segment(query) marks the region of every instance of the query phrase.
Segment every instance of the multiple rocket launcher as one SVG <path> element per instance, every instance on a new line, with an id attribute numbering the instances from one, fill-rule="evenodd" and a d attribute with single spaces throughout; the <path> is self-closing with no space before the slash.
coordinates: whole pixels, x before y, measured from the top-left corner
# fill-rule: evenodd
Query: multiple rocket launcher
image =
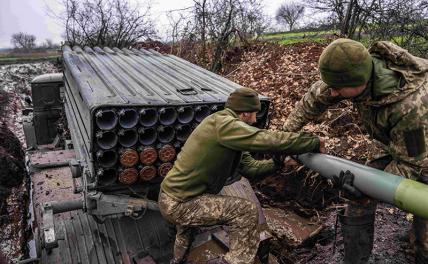
<path id="1" fill-rule="evenodd" d="M 113 108 L 98 110 L 95 114 L 95 121 L 97 129 L 95 130 L 96 148 L 94 155 L 97 162 L 97 173 L 99 185 L 111 185 L 117 181 L 126 185 L 134 184 L 138 181 L 149 181 L 158 176 L 165 177 L 170 169 L 179 149 L 197 125 L 208 115 L 224 108 L 223 104 L 216 104 L 212 105 L 203 105 L 167 107 L 123 108 Z"/>
<path id="2" fill-rule="evenodd" d="M 161 54 L 153 50 L 88 47 L 81 48 L 64 46 L 63 50 L 64 70 L 64 107 L 74 148 L 81 173 L 75 173 L 75 179 L 83 176 L 82 181 L 83 191 L 100 190 L 104 192 L 127 192 L 129 184 L 141 189 L 154 189 L 171 168 L 178 152 L 195 127 L 207 116 L 223 109 L 229 94 L 241 86 L 227 79 L 172 55 Z M 262 110 L 258 113 L 256 126 L 264 127 L 267 121 L 269 98 L 260 95 Z"/>

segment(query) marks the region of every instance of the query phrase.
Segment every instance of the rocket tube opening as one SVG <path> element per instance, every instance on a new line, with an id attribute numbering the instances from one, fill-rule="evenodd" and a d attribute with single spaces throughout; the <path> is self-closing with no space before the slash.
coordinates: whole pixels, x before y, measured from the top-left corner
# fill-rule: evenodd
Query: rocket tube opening
<path id="1" fill-rule="evenodd" d="M 139 140 L 141 144 L 146 145 L 152 145 L 156 140 L 157 136 L 157 132 L 155 128 L 140 128 L 138 131 L 139 136 Z"/>
<path id="2" fill-rule="evenodd" d="M 192 127 L 189 125 L 177 125 L 176 128 L 176 136 L 177 140 L 182 141 L 188 140 L 187 139 L 192 132 Z"/>
<path id="3" fill-rule="evenodd" d="M 146 165 L 150 165 L 154 163 L 157 159 L 158 158 L 158 154 L 155 148 L 151 147 L 144 147 L 140 153 L 140 160 L 142 164 Z"/>
<path id="4" fill-rule="evenodd" d="M 159 126 L 158 129 L 158 140 L 162 143 L 167 143 L 171 142 L 174 138 L 175 134 L 175 131 L 173 127 L 169 126 Z"/>
<path id="5" fill-rule="evenodd" d="M 134 109 L 121 109 L 119 112 L 119 123 L 121 127 L 126 128 L 132 128 L 136 126 L 138 124 L 139 120 L 139 116 L 138 112 Z"/>
<path id="6" fill-rule="evenodd" d="M 106 150 L 115 147 L 118 141 L 118 137 L 114 131 L 98 131 L 96 134 L 96 142 L 98 146 L 102 149 Z"/>
<path id="7" fill-rule="evenodd" d="M 182 106 L 184 107 L 179 107 L 177 111 L 178 113 L 178 121 L 183 124 L 185 124 L 189 123 L 193 120 L 194 116 L 194 111 L 192 107 L 188 106 Z"/>
<path id="8" fill-rule="evenodd" d="M 208 106 L 204 105 L 200 106 L 197 106 L 195 109 L 195 120 L 198 122 L 200 122 L 206 117 L 210 114 L 210 108 Z"/>
<path id="9" fill-rule="evenodd" d="M 154 178 L 157 174 L 157 172 L 156 167 L 152 166 L 145 166 L 140 170 L 139 175 L 140 179 L 144 181 L 149 181 Z"/>
<path id="10" fill-rule="evenodd" d="M 174 123 L 177 119 L 178 113 L 177 115 L 177 111 L 173 108 L 171 107 L 167 107 L 165 108 L 161 108 L 159 111 L 159 122 L 163 125 L 170 125 Z"/>
<path id="11" fill-rule="evenodd" d="M 117 155 L 116 151 L 112 150 L 104 150 L 106 151 L 99 150 L 97 153 L 97 160 L 100 166 L 104 167 L 105 168 L 113 167 L 116 163 L 118 159 L 118 155 Z"/>
<path id="12" fill-rule="evenodd" d="M 176 152 L 175 148 L 171 145 L 168 144 L 163 146 L 159 149 L 158 157 L 159 155 L 159 159 L 163 162 L 168 162 L 174 160 L 176 156 Z"/>
<path id="13" fill-rule="evenodd" d="M 103 168 L 99 169 L 97 173 L 98 177 L 98 182 L 102 185 L 110 185 L 115 183 L 117 179 L 117 173 L 116 169 L 112 168 L 102 169 Z"/>
<path id="14" fill-rule="evenodd" d="M 160 165 L 158 169 L 158 173 L 160 176 L 164 178 L 172 168 L 173 167 L 172 163 L 167 162 L 169 163 L 164 163 Z"/>
<path id="15" fill-rule="evenodd" d="M 149 127 L 155 125 L 158 119 L 158 113 L 156 109 L 154 108 L 146 108 L 148 109 L 144 109 L 140 110 L 140 123 L 141 125 Z"/>
<path id="16" fill-rule="evenodd" d="M 127 168 L 120 171 L 119 174 L 118 180 L 123 184 L 128 185 L 130 185 L 134 183 L 138 180 L 138 173 L 137 169 L 133 168 Z"/>
<path id="17" fill-rule="evenodd" d="M 114 128 L 117 124 L 118 122 L 118 118 L 115 111 L 111 109 L 112 110 L 99 110 L 95 115 L 95 121 L 97 125 L 100 129 L 106 130 L 110 130 Z"/>
<path id="18" fill-rule="evenodd" d="M 136 130 L 137 129 L 120 129 L 118 133 L 119 137 L 118 138 L 119 144 L 124 147 L 130 147 L 135 145 L 138 141 L 138 134 Z"/>
<path id="19" fill-rule="evenodd" d="M 126 167 L 132 167 L 138 164 L 140 159 L 137 151 L 133 149 L 125 149 L 120 152 L 120 159 L 119 157 L 120 164 L 121 164 Z"/>

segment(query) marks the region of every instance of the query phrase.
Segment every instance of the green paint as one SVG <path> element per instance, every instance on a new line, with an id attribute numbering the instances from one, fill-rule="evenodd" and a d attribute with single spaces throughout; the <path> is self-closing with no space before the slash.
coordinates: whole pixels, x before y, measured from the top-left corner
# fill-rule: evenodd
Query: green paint
<path id="1" fill-rule="evenodd" d="M 428 219 L 428 185 L 408 179 L 403 179 L 397 188 L 395 193 L 394 202 L 396 206 L 403 210 L 414 214 L 421 217 Z"/>

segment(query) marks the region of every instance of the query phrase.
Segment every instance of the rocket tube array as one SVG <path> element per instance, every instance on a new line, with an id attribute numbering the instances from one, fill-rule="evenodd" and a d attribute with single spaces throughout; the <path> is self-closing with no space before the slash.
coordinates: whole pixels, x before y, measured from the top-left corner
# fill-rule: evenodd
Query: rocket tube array
<path id="1" fill-rule="evenodd" d="M 102 108 L 95 111 L 94 116 L 94 154 L 96 175 L 100 186 L 111 186 L 119 183 L 127 185 L 139 182 L 144 183 L 158 177 L 165 177 L 172 166 L 178 152 L 193 130 L 205 117 L 214 112 L 224 109 L 224 104 L 209 104 L 203 105 L 152 106 L 146 107 L 120 107 Z"/>
<path id="2" fill-rule="evenodd" d="M 337 177 L 341 171 L 351 171 L 355 176 L 353 185 L 366 195 L 374 199 L 394 205 L 403 210 L 423 218 L 428 219 L 428 185 L 412 180 L 383 171 L 366 166 L 347 160 L 324 154 L 307 153 L 297 157 L 302 163 L 311 169 L 318 172 L 326 178 Z"/>

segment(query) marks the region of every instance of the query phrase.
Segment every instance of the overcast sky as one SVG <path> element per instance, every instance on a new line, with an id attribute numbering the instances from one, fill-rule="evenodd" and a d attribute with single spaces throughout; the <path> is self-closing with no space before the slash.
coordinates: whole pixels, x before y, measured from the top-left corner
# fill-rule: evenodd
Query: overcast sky
<path id="1" fill-rule="evenodd" d="M 36 36 L 38 45 L 48 39 L 50 39 L 56 43 L 61 43 L 62 37 L 63 29 L 59 22 L 52 17 L 47 10 L 47 6 L 55 12 L 59 12 L 63 8 L 58 4 L 58 0 L 0 0 L 0 48 L 11 47 L 10 38 L 13 33 L 22 32 L 32 34 Z M 166 14 L 168 11 L 188 7 L 192 5 L 193 0 L 152 0 L 152 13 L 155 20 L 156 26 L 161 35 L 164 34 L 165 30 L 168 25 L 168 21 Z M 275 12 L 279 5 L 288 0 L 264 0 L 265 12 L 269 16 L 274 17 Z M 131 0 L 137 2 L 139 0 Z"/>

